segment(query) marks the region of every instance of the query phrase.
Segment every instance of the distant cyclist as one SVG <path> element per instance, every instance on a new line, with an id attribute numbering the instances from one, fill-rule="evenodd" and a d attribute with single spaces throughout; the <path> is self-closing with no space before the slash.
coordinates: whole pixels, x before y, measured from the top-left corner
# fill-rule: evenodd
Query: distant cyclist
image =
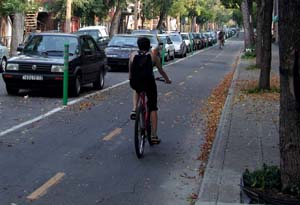
<path id="1" fill-rule="evenodd" d="M 219 47 L 221 50 L 223 46 L 224 47 L 225 36 L 225 32 L 222 30 L 220 30 L 218 36 L 219 43 Z"/>
<path id="2" fill-rule="evenodd" d="M 151 125 L 151 141 L 155 144 L 159 144 L 160 140 L 157 135 L 157 109 L 158 111 L 157 104 L 157 88 L 154 74 L 153 69 L 155 65 L 158 69 L 159 73 L 161 74 L 164 79 L 166 83 L 170 84 L 171 82 L 167 75 L 164 71 L 160 62 L 160 58 L 152 54 L 150 50 L 150 40 L 145 37 L 140 37 L 137 42 L 139 51 L 132 53 L 129 60 L 129 75 L 130 85 L 135 91 L 133 95 L 133 109 L 130 115 L 131 119 L 135 119 L 136 115 L 136 108 L 138 97 L 137 93 L 145 91 L 147 97 L 148 107 L 150 113 Z"/>

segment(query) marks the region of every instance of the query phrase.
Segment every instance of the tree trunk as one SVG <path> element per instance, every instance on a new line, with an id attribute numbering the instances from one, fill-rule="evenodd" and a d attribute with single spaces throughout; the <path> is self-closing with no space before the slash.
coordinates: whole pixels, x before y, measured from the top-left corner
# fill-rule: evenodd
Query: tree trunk
<path id="1" fill-rule="evenodd" d="M 159 20 L 157 25 L 156 29 L 161 30 L 162 28 L 162 23 L 166 14 L 166 13 L 163 7 L 160 12 Z"/>
<path id="2" fill-rule="evenodd" d="M 255 48 L 256 56 L 256 67 L 260 69 L 261 68 L 262 60 L 262 55 L 263 51 L 262 44 L 263 32 L 262 34 L 264 22 L 263 21 L 264 8 L 263 3 L 264 0 L 260 1 L 261 0 L 257 1 L 257 21 L 256 34 L 257 32 L 256 41 L 256 50 Z"/>
<path id="3" fill-rule="evenodd" d="M 118 0 L 118 1 L 114 15 L 112 19 L 110 31 L 109 35 L 110 35 L 111 38 L 113 35 L 118 33 L 118 30 L 120 22 L 121 15 L 122 9 L 120 0 Z"/>
<path id="4" fill-rule="evenodd" d="M 252 8 L 252 0 L 243 0 L 241 4 L 241 10 L 243 18 L 244 30 L 245 32 L 244 36 L 245 34 L 244 44 L 245 42 L 245 49 L 248 48 L 253 48 L 254 44 L 254 40 L 253 35 L 254 37 L 253 31 L 252 14 L 252 9 L 249 8 Z"/>
<path id="5" fill-rule="evenodd" d="M 15 13 L 13 18 L 12 33 L 11 47 L 10 51 L 10 55 L 13 56 L 17 55 L 17 48 L 20 43 L 22 43 L 23 39 L 24 31 L 24 14 L 22 13 Z"/>
<path id="6" fill-rule="evenodd" d="M 285 0 L 279 0 L 279 33 L 280 39 L 279 43 L 280 59 L 280 88 L 281 92 L 280 103 L 280 126 L 279 130 L 280 142 L 280 149 L 281 159 L 280 163 L 281 169 L 281 176 L 283 187 L 285 187 L 290 184 L 300 183 L 300 107 L 300 89 L 299 74 L 300 56 L 299 52 L 300 44 L 300 36 L 298 31 L 300 30 L 300 23 L 299 19 L 300 13 L 300 0 L 287 1 Z"/>
<path id="7" fill-rule="evenodd" d="M 258 15 L 260 23 L 260 31 L 258 31 L 261 36 L 261 37 L 256 39 L 256 42 L 260 50 L 259 52 L 260 52 L 259 60 L 256 61 L 259 66 L 260 70 L 261 69 L 259 81 L 259 89 L 270 89 L 270 76 L 271 66 L 272 50 L 271 52 L 272 44 L 272 35 L 271 31 L 272 27 L 272 20 L 273 4 L 273 0 L 261 0 L 260 3 L 261 8 L 259 8 L 260 11 Z"/>

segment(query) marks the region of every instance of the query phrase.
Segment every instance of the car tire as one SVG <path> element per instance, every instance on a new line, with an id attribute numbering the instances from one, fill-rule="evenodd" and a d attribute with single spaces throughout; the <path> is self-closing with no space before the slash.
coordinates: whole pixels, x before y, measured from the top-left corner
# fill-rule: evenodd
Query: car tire
<path id="1" fill-rule="evenodd" d="M 75 77 L 75 79 L 72 85 L 71 86 L 71 95 L 75 97 L 78 97 L 80 95 L 81 87 L 81 79 L 80 75 L 77 74 Z"/>
<path id="2" fill-rule="evenodd" d="M 175 58 L 175 51 L 173 51 L 173 54 L 171 59 L 174 60 Z"/>
<path id="3" fill-rule="evenodd" d="M 17 95 L 19 93 L 19 89 L 15 88 L 12 88 L 8 86 L 6 86 L 6 90 L 8 95 Z"/>
<path id="4" fill-rule="evenodd" d="M 167 63 L 170 59 L 170 55 L 169 50 L 166 57 L 166 61 Z"/>
<path id="5" fill-rule="evenodd" d="M 0 67 L 1 65 L 0 70 L 1 71 L 3 72 L 5 69 L 7 65 L 7 61 L 5 57 L 3 57 L 1 61 L 1 64 Z"/>
<path id="6" fill-rule="evenodd" d="M 104 73 L 102 68 L 99 72 L 97 79 L 93 84 L 93 88 L 97 90 L 101 90 L 104 86 Z"/>

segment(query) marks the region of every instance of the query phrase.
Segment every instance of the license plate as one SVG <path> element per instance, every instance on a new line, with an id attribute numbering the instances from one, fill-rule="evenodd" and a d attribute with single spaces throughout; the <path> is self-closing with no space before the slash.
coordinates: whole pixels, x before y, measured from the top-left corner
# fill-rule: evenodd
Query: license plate
<path id="1" fill-rule="evenodd" d="M 24 80 L 36 80 L 40 81 L 43 80 L 43 76 L 37 75 L 23 75 L 22 78 Z"/>

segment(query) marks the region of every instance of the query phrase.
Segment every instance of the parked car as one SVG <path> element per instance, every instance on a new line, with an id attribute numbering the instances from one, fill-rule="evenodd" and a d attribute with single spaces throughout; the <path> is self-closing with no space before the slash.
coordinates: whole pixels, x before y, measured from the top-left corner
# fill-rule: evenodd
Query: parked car
<path id="1" fill-rule="evenodd" d="M 1 42 L 0 43 L 0 62 L 1 60 L 0 69 L 0 73 L 4 71 L 2 70 L 5 70 L 7 63 L 7 62 L 9 55 L 9 51 L 7 47 Z"/>
<path id="2" fill-rule="evenodd" d="M 133 34 L 151 34 L 151 31 L 146 29 L 140 29 L 138 30 L 134 30 L 130 33 Z"/>
<path id="3" fill-rule="evenodd" d="M 89 35 L 78 35 L 62 33 L 36 33 L 25 46 L 20 55 L 13 57 L 8 60 L 7 66 L 3 73 L 3 78 L 6 85 L 7 94 L 18 94 L 20 89 L 36 89 L 47 88 L 51 89 L 62 88 L 63 82 L 64 60 L 64 44 L 69 43 L 69 89 L 72 95 L 77 96 L 80 94 L 81 89 L 81 85 L 93 83 L 93 87 L 96 89 L 102 89 L 104 85 L 104 79 L 106 72 L 106 60 L 104 52 L 100 50 L 93 38 Z"/>
<path id="4" fill-rule="evenodd" d="M 161 43 L 162 42 L 164 44 L 165 48 L 165 54 L 164 56 L 166 61 L 170 61 L 168 60 L 176 58 L 175 57 L 175 48 L 173 43 L 169 35 L 167 34 L 158 34 L 158 37 Z"/>
<path id="5" fill-rule="evenodd" d="M 168 34 L 170 35 L 170 39 L 171 39 L 174 45 L 175 49 L 175 56 L 185 57 L 187 53 L 187 47 L 184 40 L 182 38 L 180 34 L 175 32 L 173 33 Z"/>
<path id="6" fill-rule="evenodd" d="M 191 50 L 191 42 L 190 37 L 188 33 L 181 33 L 182 39 L 184 40 L 187 47 L 187 52 L 190 52 Z"/>
<path id="7" fill-rule="evenodd" d="M 198 50 L 202 48 L 203 47 L 202 42 L 201 35 L 199 33 L 193 32 L 195 33 L 192 33 L 194 41 L 194 46 L 196 50 Z"/>
<path id="8" fill-rule="evenodd" d="M 137 42 L 138 36 L 134 35 L 126 34 L 117 34 L 112 37 L 105 51 L 107 58 L 107 65 L 108 65 L 110 70 L 111 70 L 117 67 L 123 67 L 127 70 L 128 70 L 128 66 L 130 54 L 133 52 L 138 50 L 138 47 Z"/>
<path id="9" fill-rule="evenodd" d="M 160 59 L 161 57 L 162 48 L 162 44 L 159 40 L 157 35 L 153 34 L 133 34 L 139 38 L 140 37 L 145 37 L 149 39 L 150 40 L 151 48 L 151 52 L 155 55 L 157 55 Z"/>
<path id="10" fill-rule="evenodd" d="M 100 49 L 103 50 L 107 47 L 109 40 L 109 35 L 106 27 L 104 26 L 87 26 L 89 27 L 84 27 L 79 29 L 75 34 L 84 34 L 92 36 L 97 43 Z"/>

